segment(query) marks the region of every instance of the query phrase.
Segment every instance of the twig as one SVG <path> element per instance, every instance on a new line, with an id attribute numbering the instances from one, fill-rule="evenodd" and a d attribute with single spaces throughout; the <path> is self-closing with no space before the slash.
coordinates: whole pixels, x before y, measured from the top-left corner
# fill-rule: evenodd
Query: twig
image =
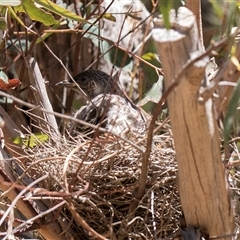
<path id="1" fill-rule="evenodd" d="M 65 200 L 63 201 L 51 208 L 50 208 L 46 211 L 30 219 L 26 220 L 26 221 L 15 228 L 14 229 L 12 232 L 12 233 L 16 233 L 19 229 L 23 228 L 26 224 L 32 224 L 35 220 L 44 216 L 50 213 L 51 212 L 52 212 L 56 209 L 57 209 L 61 206 L 63 206 L 66 202 Z M 8 236 L 5 236 L 6 237 L 2 239 L 4 240 L 7 239 Z"/>
<path id="2" fill-rule="evenodd" d="M 68 155 L 64 163 L 63 170 L 63 176 L 65 187 L 66 194 L 67 192 L 69 195 L 69 190 L 67 180 L 67 168 L 72 157 L 75 152 L 80 150 L 84 145 L 86 145 L 87 142 L 86 142 L 82 144 L 73 149 Z"/>
<path id="3" fill-rule="evenodd" d="M 72 202 L 68 202 L 66 203 L 76 222 L 81 226 L 93 236 L 94 236 L 94 238 L 101 240 L 109 240 L 98 233 L 88 225 L 86 221 L 78 214 Z"/>
<path id="4" fill-rule="evenodd" d="M 30 79 L 30 82 L 34 88 L 34 96 L 35 98 L 36 104 L 41 106 L 51 112 L 53 109 L 47 94 L 45 83 L 37 63 L 35 59 L 31 57 L 26 57 L 25 59 L 25 63 L 27 67 L 29 79 Z M 46 122 L 49 123 L 44 127 L 47 127 L 49 133 L 55 135 L 60 135 L 58 128 L 58 126 L 54 115 L 46 113 L 42 115 L 45 120 L 46 118 Z M 50 127 L 51 127 L 53 131 L 50 131 Z M 39 113 L 43 113 L 42 111 Z"/>
<path id="5" fill-rule="evenodd" d="M 43 176 L 34 181 L 24 188 L 12 202 L 10 206 L 6 211 L 5 213 L 0 220 L 0 226 L 2 225 L 5 219 L 11 210 L 15 206 L 17 202 L 22 196 L 22 195 L 26 193 L 29 189 L 30 188 L 39 182 L 40 182 L 48 177 L 48 174 L 47 174 Z"/>

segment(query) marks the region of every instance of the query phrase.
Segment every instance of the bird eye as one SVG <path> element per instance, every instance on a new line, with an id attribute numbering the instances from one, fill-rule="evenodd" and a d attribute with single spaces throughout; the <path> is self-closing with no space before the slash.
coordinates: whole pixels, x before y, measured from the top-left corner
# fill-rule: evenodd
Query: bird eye
<path id="1" fill-rule="evenodd" d="M 85 77 L 84 75 L 81 79 L 81 81 L 86 81 L 87 79 L 86 75 Z"/>

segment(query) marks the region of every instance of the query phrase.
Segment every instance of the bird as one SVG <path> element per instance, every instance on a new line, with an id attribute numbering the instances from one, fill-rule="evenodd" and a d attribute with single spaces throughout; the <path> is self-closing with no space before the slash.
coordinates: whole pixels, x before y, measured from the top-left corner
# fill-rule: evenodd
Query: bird
<path id="1" fill-rule="evenodd" d="M 85 93 L 89 101 L 87 104 L 79 109 L 74 116 L 77 119 L 96 125 L 103 127 L 107 130 L 117 135 L 124 136 L 129 132 L 139 135 L 143 135 L 146 130 L 146 119 L 142 112 L 128 97 L 122 89 L 116 78 L 113 78 L 108 74 L 100 70 L 89 69 L 82 72 L 72 78 L 74 79 L 64 80 L 56 84 L 57 86 L 61 85 L 72 89 L 81 94 Z M 77 123 L 73 123 L 72 130 L 79 132 L 85 132 L 89 131 L 89 128 Z"/>
<path id="2" fill-rule="evenodd" d="M 87 96 L 88 99 L 91 100 L 98 95 L 102 93 L 109 93 L 118 95 L 123 97 L 128 98 L 125 93 L 121 88 L 118 83 L 117 79 L 113 78 L 109 75 L 101 70 L 96 70 L 90 69 L 82 72 L 78 74 L 73 77 L 74 81 L 71 80 L 73 79 L 65 80 L 64 80 L 56 84 L 56 86 L 61 85 L 66 86 L 64 87 L 70 88 L 77 92 L 81 94 L 84 92 Z M 128 100 L 131 102 L 130 98 Z M 77 85 L 75 83 L 76 81 Z"/>

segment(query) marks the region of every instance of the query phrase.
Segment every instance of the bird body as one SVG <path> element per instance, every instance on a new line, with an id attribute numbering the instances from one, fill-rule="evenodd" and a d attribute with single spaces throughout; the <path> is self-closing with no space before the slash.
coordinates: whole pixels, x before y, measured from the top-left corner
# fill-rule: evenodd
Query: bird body
<path id="1" fill-rule="evenodd" d="M 102 127 L 105 127 L 108 131 L 113 133 L 117 135 L 125 136 L 128 132 L 132 132 L 141 135 L 145 132 L 146 128 L 145 120 L 141 114 L 137 109 L 132 108 L 132 105 L 122 97 L 115 94 L 100 94 L 91 100 L 92 101 L 87 105 L 83 107 L 78 111 L 76 112 L 75 117 L 78 119 L 91 123 L 95 125 L 98 124 Z M 84 129 L 84 126 L 75 126 L 76 130 Z"/>
<path id="2" fill-rule="evenodd" d="M 76 118 L 95 125 L 99 124 L 101 127 L 105 127 L 109 131 L 115 134 L 124 136 L 126 133 L 131 132 L 142 136 L 146 130 L 146 121 L 140 109 L 129 99 L 121 88 L 116 80 L 111 77 L 106 73 L 99 70 L 87 70 L 73 77 L 74 81 L 70 80 L 60 82 L 56 85 L 63 85 L 71 88 L 79 92 L 83 91 L 89 99 L 89 103 L 78 110 L 75 115 Z M 85 131 L 86 129 L 83 125 L 73 124 L 72 130 L 81 131 Z"/>

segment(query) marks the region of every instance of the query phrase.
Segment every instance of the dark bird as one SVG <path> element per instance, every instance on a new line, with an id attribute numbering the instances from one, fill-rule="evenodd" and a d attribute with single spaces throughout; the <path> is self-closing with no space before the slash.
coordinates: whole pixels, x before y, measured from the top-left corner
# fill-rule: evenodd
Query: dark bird
<path id="1" fill-rule="evenodd" d="M 146 121 L 140 109 L 129 99 L 121 88 L 117 80 L 113 78 L 103 71 L 97 70 L 87 70 L 73 77 L 74 81 L 70 80 L 65 80 L 56 84 L 57 85 L 61 85 L 75 90 L 80 93 L 84 92 L 87 96 L 89 101 L 87 105 L 80 108 L 75 115 L 76 118 L 95 125 L 99 124 L 103 127 L 112 132 L 119 135 L 126 135 L 126 133 L 131 132 L 141 135 L 146 131 Z M 72 127 L 78 131 L 85 131 L 84 127 L 77 124 Z"/>

